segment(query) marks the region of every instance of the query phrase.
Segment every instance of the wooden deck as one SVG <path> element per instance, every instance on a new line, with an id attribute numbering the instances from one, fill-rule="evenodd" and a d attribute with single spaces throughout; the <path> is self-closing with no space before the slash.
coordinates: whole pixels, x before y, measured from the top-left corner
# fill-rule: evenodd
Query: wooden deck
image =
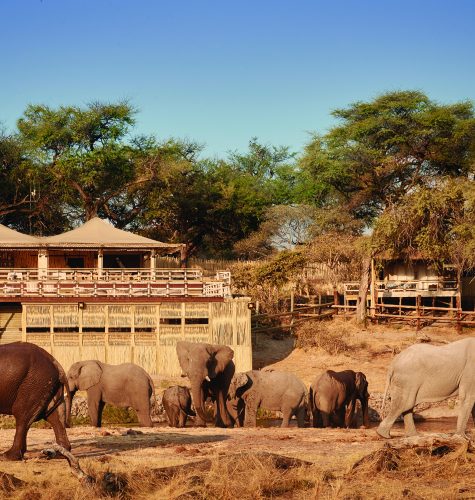
<path id="1" fill-rule="evenodd" d="M 171 297 L 227 297 L 231 296 L 230 287 L 230 273 L 222 271 L 217 273 L 214 277 L 204 277 L 201 271 L 196 269 L 50 269 L 44 270 L 36 269 L 0 269 L 0 300 L 12 301 L 33 298 L 49 299 L 54 298 L 73 298 L 77 299 L 100 298 L 107 300 L 124 298 L 128 299 L 146 298 L 153 299 Z"/>

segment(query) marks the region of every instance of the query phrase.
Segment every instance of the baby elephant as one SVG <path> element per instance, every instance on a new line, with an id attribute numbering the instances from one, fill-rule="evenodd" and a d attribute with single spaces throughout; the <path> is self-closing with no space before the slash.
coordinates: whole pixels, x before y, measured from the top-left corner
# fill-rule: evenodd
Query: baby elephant
<path id="1" fill-rule="evenodd" d="M 139 366 L 131 363 L 126 363 L 118 365 L 110 365 L 94 360 L 75 362 L 69 370 L 67 376 L 72 398 L 77 390 L 87 391 L 88 413 L 93 426 L 100 427 L 102 420 L 102 412 L 106 403 L 123 408 L 131 407 L 136 411 L 140 426 L 152 427 L 151 414 L 151 396 L 155 394 L 153 381 L 146 371 Z"/>
<path id="2" fill-rule="evenodd" d="M 274 411 L 281 411 L 283 415 L 282 427 L 288 427 L 290 420 L 294 414 L 297 418 L 299 427 L 304 427 L 307 410 L 307 393 L 306 388 L 302 381 L 292 374 L 278 371 L 260 371 L 254 370 L 243 373 L 239 373 L 234 376 L 231 382 L 228 393 L 230 400 L 240 399 L 244 400 L 244 427 L 256 427 L 257 411 L 260 407 Z"/>
<path id="3" fill-rule="evenodd" d="M 197 416 L 191 408 L 192 401 L 190 391 L 187 387 L 179 386 L 173 386 L 165 389 L 163 396 L 162 401 L 168 421 L 170 426 L 182 428 L 185 427 L 188 416 Z"/>
<path id="4" fill-rule="evenodd" d="M 310 408 L 313 415 L 313 427 L 326 427 L 333 426 L 350 428 L 353 422 L 357 399 L 361 402 L 363 417 L 363 425 L 369 427 L 368 408 L 369 395 L 367 390 L 368 384 L 365 375 L 361 372 L 356 372 L 349 370 L 338 372 L 327 370 L 313 381 L 310 388 L 309 402 Z"/>

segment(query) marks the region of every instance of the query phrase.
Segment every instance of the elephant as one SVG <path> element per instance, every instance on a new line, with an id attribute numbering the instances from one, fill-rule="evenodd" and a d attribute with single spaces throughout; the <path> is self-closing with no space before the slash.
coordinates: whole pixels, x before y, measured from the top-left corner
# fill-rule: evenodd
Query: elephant
<path id="1" fill-rule="evenodd" d="M 243 399 L 239 397 L 236 397 L 232 399 L 228 396 L 226 403 L 228 411 L 232 419 L 233 423 L 236 427 L 244 427 L 245 413 L 245 404 Z"/>
<path id="2" fill-rule="evenodd" d="M 146 427 L 152 427 L 151 412 L 151 395 L 155 396 L 154 384 L 148 373 L 140 366 L 130 363 L 126 363 L 118 365 L 109 365 L 96 360 L 87 360 L 74 363 L 70 368 L 67 375 L 70 390 L 73 398 L 77 390 L 87 391 L 88 412 L 92 426 L 101 427 L 103 410 L 106 403 L 122 408 L 131 407 L 136 411 L 140 425 Z"/>
<path id="3" fill-rule="evenodd" d="M 332 425 L 349 428 L 352 426 L 356 407 L 356 401 L 359 400 L 361 404 L 363 417 L 363 425 L 369 428 L 368 405 L 369 396 L 368 391 L 368 383 L 365 376 L 362 372 L 355 372 L 351 370 L 336 372 L 331 370 L 327 370 L 312 382 L 309 393 L 309 406 L 313 416 L 313 427 L 328 427 Z"/>
<path id="4" fill-rule="evenodd" d="M 173 386 L 166 389 L 163 394 L 162 401 L 170 426 L 182 428 L 185 427 L 188 416 L 196 416 L 196 413 L 191 408 L 192 401 L 190 392 L 187 387 L 179 386 Z"/>
<path id="5" fill-rule="evenodd" d="M 383 403 L 383 409 L 388 392 L 392 393 L 390 411 L 377 428 L 377 433 L 384 438 L 390 438 L 390 430 L 398 416 L 403 415 L 406 436 L 412 436 L 417 434 L 413 417 L 414 406 L 423 402 L 437 402 L 458 395 L 460 406 L 457 419 L 456 434 L 465 437 L 466 426 L 470 415 L 475 419 L 475 338 L 467 338 L 440 346 L 436 346 L 428 344 L 414 344 L 395 356 L 389 367 Z"/>
<path id="6" fill-rule="evenodd" d="M 44 419 L 51 424 L 55 434 L 56 443 L 69 450 L 71 446 L 66 433 L 67 419 L 70 412 L 71 398 L 65 372 L 55 358 L 42 348 L 34 344 L 23 342 L 15 342 L 0 346 L 0 364 L 3 368 L 0 390 L 0 413 L 15 416 L 16 428 L 13 444 L 9 450 L 4 453 L 4 457 L 9 460 L 21 460 L 27 449 L 26 437 L 31 424 L 37 420 Z M 66 391 L 66 399 L 63 392 Z"/>
<path id="7" fill-rule="evenodd" d="M 182 370 L 182 376 L 187 376 L 191 383 L 191 393 L 197 416 L 195 420 L 195 426 L 206 426 L 207 417 L 204 410 L 204 403 L 210 393 L 215 406 L 215 426 L 220 427 L 233 427 L 233 422 L 227 408 L 226 401 L 229 385 L 236 369 L 233 360 L 234 352 L 230 347 L 223 345 L 215 345 L 204 343 L 196 343 L 184 341 L 178 341 L 176 347 L 179 363 Z"/>
<path id="8" fill-rule="evenodd" d="M 296 415 L 299 427 L 304 427 L 307 414 L 307 390 L 302 381 L 293 374 L 277 371 L 264 371 L 252 370 L 252 371 L 237 373 L 233 378 L 230 385 L 228 395 L 229 400 L 240 399 L 244 402 L 244 427 L 255 427 L 257 422 L 257 409 L 262 407 L 268 410 L 283 412 L 283 419 L 281 427 L 288 427 L 291 416 Z"/>

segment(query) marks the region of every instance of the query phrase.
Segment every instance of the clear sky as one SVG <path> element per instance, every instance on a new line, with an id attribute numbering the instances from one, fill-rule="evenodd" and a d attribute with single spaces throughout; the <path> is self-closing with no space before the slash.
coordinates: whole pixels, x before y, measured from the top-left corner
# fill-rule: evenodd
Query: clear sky
<path id="1" fill-rule="evenodd" d="M 475 0 L 137 0 L 0 0 L 0 41 L 1 45 L 0 86 L 0 120 L 8 130 L 12 129 L 28 103 L 83 105 L 93 100 L 115 101 L 128 98 L 138 110 L 136 133 L 155 133 L 159 138 L 176 137 L 192 139 L 206 144 L 205 154 L 222 156 L 229 150 L 245 150 L 250 137 L 256 136 L 264 143 L 289 146 L 299 152 L 312 131 L 324 132 L 333 123 L 329 111 L 355 101 L 369 99 L 386 90 L 420 89 L 434 99 L 446 103 L 475 98 Z"/>

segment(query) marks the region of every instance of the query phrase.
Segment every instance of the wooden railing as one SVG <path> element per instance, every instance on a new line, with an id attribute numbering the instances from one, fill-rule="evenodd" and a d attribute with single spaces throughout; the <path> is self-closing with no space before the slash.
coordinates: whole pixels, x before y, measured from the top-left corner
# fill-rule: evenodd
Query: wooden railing
<path id="1" fill-rule="evenodd" d="M 224 297 L 230 295 L 230 272 L 219 271 L 214 279 L 203 278 L 201 270 L 195 269 L 50 269 L 44 270 L 36 269 L 0 269 L 0 296 L 15 297 L 149 297 L 172 296 L 193 296 Z"/>
<path id="2" fill-rule="evenodd" d="M 457 284 L 456 280 L 434 279 L 436 280 L 409 280 L 387 281 L 377 281 L 376 283 L 378 290 L 382 292 L 441 292 L 446 291 L 455 292 L 457 289 Z M 359 290 L 359 282 L 348 282 L 344 284 L 344 289 L 346 294 L 357 294 Z"/>

